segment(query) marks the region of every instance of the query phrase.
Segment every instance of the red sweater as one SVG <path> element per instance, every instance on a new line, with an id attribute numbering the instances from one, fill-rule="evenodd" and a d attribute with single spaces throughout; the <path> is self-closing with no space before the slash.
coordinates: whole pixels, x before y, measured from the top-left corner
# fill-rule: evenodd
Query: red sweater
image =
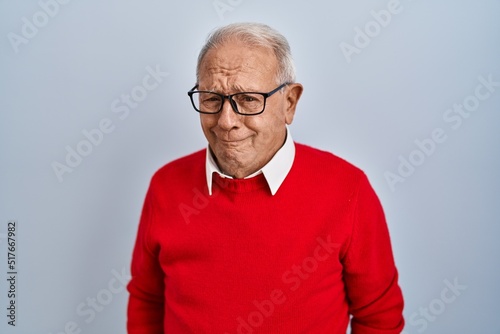
<path id="1" fill-rule="evenodd" d="M 145 201 L 132 261 L 132 278 L 129 285 L 128 330 L 129 334 L 235 334 L 268 333 L 345 334 L 351 314 L 353 334 L 379 334 L 400 333 L 404 323 L 402 315 L 403 301 L 392 253 L 388 231 L 380 203 L 363 172 L 334 155 L 295 143 L 296 155 L 292 168 L 276 194 L 272 195 L 262 174 L 249 179 L 224 179 L 214 174 L 213 195 L 208 194 L 205 172 L 205 149 L 170 163 L 159 170 L 152 179 Z"/>

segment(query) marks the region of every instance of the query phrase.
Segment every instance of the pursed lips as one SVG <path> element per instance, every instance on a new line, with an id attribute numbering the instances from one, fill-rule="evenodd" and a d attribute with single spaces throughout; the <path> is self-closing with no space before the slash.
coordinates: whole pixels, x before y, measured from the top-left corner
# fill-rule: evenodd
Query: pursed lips
<path id="1" fill-rule="evenodd" d="M 241 144 L 246 138 L 245 139 L 231 140 L 225 140 L 218 138 L 218 141 L 222 144 L 228 146 L 236 146 Z"/>
<path id="2" fill-rule="evenodd" d="M 216 136 L 217 141 L 218 141 L 224 144 L 237 144 L 242 142 L 249 138 L 248 137 L 240 138 L 233 138 L 229 139 L 221 138 L 221 137 L 216 135 L 215 138 Z"/>
<path id="3" fill-rule="evenodd" d="M 245 140 L 245 138 L 241 139 L 235 139 L 229 140 L 221 139 L 219 138 L 220 141 L 227 142 L 237 142 Z"/>

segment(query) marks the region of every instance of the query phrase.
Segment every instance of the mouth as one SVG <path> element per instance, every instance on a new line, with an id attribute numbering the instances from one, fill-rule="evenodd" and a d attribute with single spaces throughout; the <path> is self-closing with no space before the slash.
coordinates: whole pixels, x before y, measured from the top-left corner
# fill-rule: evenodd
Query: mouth
<path id="1" fill-rule="evenodd" d="M 226 150 L 238 150 L 238 151 L 242 149 L 246 146 L 246 141 L 248 138 L 229 139 L 231 140 L 217 138 L 218 143 L 221 149 Z"/>
<path id="2" fill-rule="evenodd" d="M 212 135 L 213 144 L 217 146 L 217 144 L 226 149 L 240 148 L 243 146 L 248 144 L 252 136 L 251 134 L 242 132 L 240 133 L 224 131 L 221 132 L 217 131 L 212 131 Z"/>
<path id="3" fill-rule="evenodd" d="M 244 141 L 246 139 L 242 139 L 228 140 L 220 139 L 218 140 L 224 143 L 230 144 L 237 143 Z"/>
<path id="4" fill-rule="evenodd" d="M 244 140 L 245 139 L 233 140 L 225 140 L 219 139 L 219 143 L 224 147 L 229 148 L 234 148 L 239 147 L 243 144 Z"/>
<path id="5" fill-rule="evenodd" d="M 226 138 L 222 138 L 216 135 L 217 140 L 222 143 L 225 144 L 237 144 L 242 142 L 249 138 L 248 137 L 238 138 L 229 138 L 228 140 L 227 136 L 223 136 Z"/>

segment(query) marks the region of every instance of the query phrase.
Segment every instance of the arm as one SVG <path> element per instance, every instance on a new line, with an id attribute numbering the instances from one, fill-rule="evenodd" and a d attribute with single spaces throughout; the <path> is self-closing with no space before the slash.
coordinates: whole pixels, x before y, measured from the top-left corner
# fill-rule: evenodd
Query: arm
<path id="1" fill-rule="evenodd" d="M 394 262 L 388 229 L 383 211 L 379 200 L 365 176 L 362 177 L 354 204 L 353 228 L 349 247 L 344 259 L 344 277 L 350 310 L 353 317 L 351 322 L 352 334 L 400 334 L 404 326 L 404 320 L 402 315 L 403 305 L 403 297 L 398 282 L 398 274 Z"/>
<path id="2" fill-rule="evenodd" d="M 128 286 L 129 295 L 128 311 L 127 330 L 129 334 L 163 334 L 164 300 L 164 288 L 163 273 L 158 260 L 158 251 L 151 247 L 149 240 L 152 225 L 154 217 L 154 206 L 151 186 L 146 197 L 141 217 L 135 246 L 132 258 L 132 266 L 131 270 L 132 278 Z"/>

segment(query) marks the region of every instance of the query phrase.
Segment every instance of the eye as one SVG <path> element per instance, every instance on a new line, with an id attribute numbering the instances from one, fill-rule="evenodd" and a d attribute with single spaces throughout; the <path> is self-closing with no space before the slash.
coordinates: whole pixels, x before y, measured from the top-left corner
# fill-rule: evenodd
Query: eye
<path id="1" fill-rule="evenodd" d="M 211 104 L 220 103 L 221 99 L 221 97 L 215 94 L 211 93 L 200 93 L 199 98 L 200 103 L 207 104 Z"/>
<path id="2" fill-rule="evenodd" d="M 220 98 L 217 96 L 210 96 L 212 97 L 208 97 L 203 100 L 205 102 L 216 102 L 220 101 Z"/>
<path id="3" fill-rule="evenodd" d="M 250 95 L 243 95 L 242 98 L 243 101 L 248 102 L 252 102 L 256 100 L 255 97 L 254 97 Z"/>
<path id="4" fill-rule="evenodd" d="M 253 94 L 239 94 L 234 98 L 236 99 L 238 103 L 246 103 L 244 104 L 259 102 L 259 97 Z"/>

